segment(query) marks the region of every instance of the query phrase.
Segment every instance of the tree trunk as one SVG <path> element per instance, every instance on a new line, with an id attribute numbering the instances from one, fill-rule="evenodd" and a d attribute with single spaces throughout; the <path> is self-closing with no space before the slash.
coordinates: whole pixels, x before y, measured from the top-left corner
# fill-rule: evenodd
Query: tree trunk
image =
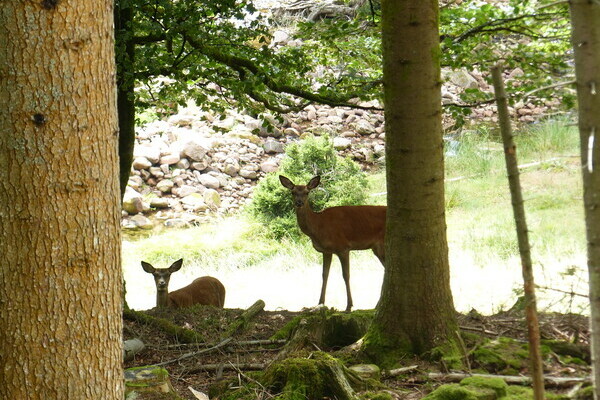
<path id="1" fill-rule="evenodd" d="M 376 353 L 394 357 L 393 349 L 403 353 L 422 353 L 444 343 L 455 344 L 457 325 L 450 286 L 448 253 L 445 218 L 443 145 L 441 122 L 441 84 L 439 60 L 440 54 L 438 28 L 438 1 L 401 1 L 383 0 L 382 7 L 384 94 L 386 125 L 386 160 L 388 204 L 386 239 L 386 266 L 381 296 L 373 323 L 365 341 L 365 349 L 372 354 Z"/>
<path id="2" fill-rule="evenodd" d="M 583 0 L 573 0 L 569 2 L 571 8 L 572 42 L 574 49 L 578 98 L 579 126 L 581 145 L 581 155 L 586 226 L 591 312 L 591 324 L 592 336 L 591 341 L 593 368 L 593 374 L 595 385 L 594 399 L 600 399 L 600 148 L 598 144 L 599 140 L 594 138 L 597 133 L 600 137 L 600 26 L 600 3 Z"/>
<path id="3" fill-rule="evenodd" d="M 530 372 L 533 381 L 534 399 L 541 400 L 545 398 L 544 391 L 543 368 L 540 347 L 540 337 L 533 270 L 526 217 L 522 194 L 517 156 L 517 149 L 513 138 L 508 109 L 508 101 L 502 78 L 502 72 L 500 66 L 495 66 L 492 70 L 492 77 L 499 118 L 500 129 L 503 141 L 507 172 L 516 227 L 519 251 L 522 265 L 522 272 L 524 284 L 525 311 L 528 331 L 529 344 Z"/>
<path id="4" fill-rule="evenodd" d="M 115 1 L 115 35 L 117 62 L 117 99 L 119 134 L 119 178 L 121 198 L 123 198 L 130 174 L 135 142 L 135 95 L 134 91 L 135 83 L 134 74 L 135 46 L 132 39 L 133 33 L 133 9 L 129 1 Z"/>
<path id="5" fill-rule="evenodd" d="M 3 79 L 0 88 L 0 247 L 2 258 L 0 273 L 0 355 L 2 362 L 0 377 L 0 399 L 123 399 L 120 240 L 119 220 L 120 214 L 117 174 L 117 140 L 115 72 L 112 0 L 85 2 L 47 0 L 39 1 L 13 0 L 3 3 L 0 9 L 0 75 Z"/>

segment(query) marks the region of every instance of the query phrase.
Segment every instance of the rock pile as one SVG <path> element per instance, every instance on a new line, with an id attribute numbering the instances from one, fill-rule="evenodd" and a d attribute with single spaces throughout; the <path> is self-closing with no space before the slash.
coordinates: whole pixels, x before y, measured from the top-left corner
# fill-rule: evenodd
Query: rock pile
<path id="1" fill-rule="evenodd" d="M 165 121 L 156 121 L 138 128 L 132 170 L 123 205 L 123 226 L 132 229 L 151 228 L 159 221 L 167 226 L 184 226 L 201 222 L 209 216 L 220 215 L 234 212 L 247 203 L 258 180 L 266 174 L 277 170 L 287 145 L 309 134 L 319 135 L 328 134 L 333 138 L 333 145 L 340 155 L 357 161 L 366 169 L 382 164 L 385 151 L 384 117 L 382 112 L 311 105 L 299 112 L 286 115 L 282 124 L 270 116 L 268 122 L 231 110 L 224 116 L 219 118 L 190 104 Z M 458 95 L 468 88 L 480 88 L 493 92 L 482 73 L 465 71 L 443 71 L 442 99 L 444 104 L 459 103 Z M 510 108 L 512 115 L 521 122 L 532 122 L 558 105 L 558 100 L 551 100 L 540 106 L 532 103 L 519 103 Z M 497 122 L 495 105 L 488 104 L 473 110 L 471 119 L 479 121 Z M 522 72 L 517 69 L 507 73 L 506 79 L 517 79 Z M 366 107 L 382 107 L 376 102 L 361 104 Z M 446 117 L 444 126 L 450 126 L 454 123 Z M 145 216 L 150 214 L 155 217 L 153 222 Z M 269 124 L 273 129 L 266 129 Z"/>
<path id="2" fill-rule="evenodd" d="M 310 106 L 298 113 L 291 115 L 269 132 L 264 121 L 231 111 L 224 119 L 216 119 L 211 113 L 202 111 L 192 104 L 164 121 L 155 121 L 137 129 L 133 165 L 123 204 L 123 227 L 149 229 L 156 224 L 144 215 L 153 214 L 155 220 L 161 221 L 166 226 L 184 226 L 201 222 L 210 216 L 235 212 L 249 200 L 255 183 L 267 173 L 277 171 L 287 143 L 298 140 L 306 134 L 331 134 L 334 146 L 342 156 L 348 156 L 360 162 L 367 168 L 382 158 L 384 153 L 384 135 L 383 116 L 378 112 Z"/>

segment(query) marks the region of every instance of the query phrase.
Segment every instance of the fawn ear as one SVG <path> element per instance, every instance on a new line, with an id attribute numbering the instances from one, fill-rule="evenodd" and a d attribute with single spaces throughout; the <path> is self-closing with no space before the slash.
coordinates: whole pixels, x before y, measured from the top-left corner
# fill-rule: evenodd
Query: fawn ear
<path id="1" fill-rule="evenodd" d="M 320 176 L 317 175 L 311 179 L 307 185 L 307 187 L 310 191 L 311 190 L 317 187 L 320 183 Z"/>
<path id="2" fill-rule="evenodd" d="M 291 180 L 286 177 L 282 175 L 279 175 L 279 179 L 282 185 L 287 188 L 291 190 L 293 189 L 295 185 Z"/>
<path id="3" fill-rule="evenodd" d="M 169 271 L 172 273 L 177 271 L 182 268 L 183 259 L 180 259 L 176 261 L 169 267 Z"/>
<path id="4" fill-rule="evenodd" d="M 155 272 L 155 268 L 150 264 L 144 261 L 141 261 L 141 264 L 145 272 L 149 273 L 153 273 Z"/>

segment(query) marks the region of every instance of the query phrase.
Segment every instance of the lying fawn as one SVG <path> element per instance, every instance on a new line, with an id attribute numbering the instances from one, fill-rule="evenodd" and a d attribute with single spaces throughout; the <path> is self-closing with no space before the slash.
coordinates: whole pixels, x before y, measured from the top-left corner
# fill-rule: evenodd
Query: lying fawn
<path id="1" fill-rule="evenodd" d="M 385 240 L 386 206 L 340 206 L 328 208 L 318 213 L 313 212 L 308 202 L 309 193 L 320 184 L 320 176 L 315 176 L 305 185 L 296 185 L 287 177 L 280 175 L 280 181 L 283 186 L 291 191 L 298 224 L 303 233 L 309 236 L 315 249 L 323 254 L 323 280 L 319 303 L 324 305 L 325 295 L 332 255 L 336 254 L 341 262 L 343 278 L 345 282 L 347 295 L 347 304 L 346 311 L 350 311 L 353 305 L 350 287 L 350 275 L 349 254 L 350 250 L 360 250 L 371 249 L 385 267 Z"/>
<path id="2" fill-rule="evenodd" d="M 146 262 L 140 262 L 145 272 L 153 274 L 157 291 L 157 308 L 178 308 L 191 306 L 195 304 L 210 305 L 223 308 L 225 297 L 225 289 L 222 283 L 214 277 L 206 276 L 195 279 L 191 284 L 182 288 L 169 293 L 168 286 L 171 274 L 179 270 L 184 260 L 180 259 L 172 264 L 169 268 L 158 269 Z"/>

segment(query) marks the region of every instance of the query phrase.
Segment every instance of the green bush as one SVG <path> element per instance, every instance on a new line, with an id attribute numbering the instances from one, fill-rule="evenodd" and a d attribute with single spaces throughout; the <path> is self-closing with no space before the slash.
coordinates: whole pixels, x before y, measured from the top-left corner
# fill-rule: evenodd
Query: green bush
<path id="1" fill-rule="evenodd" d="M 279 171 L 269 174 L 261 180 L 255 189 L 252 203 L 247 210 L 260 222 L 266 224 L 274 237 L 279 239 L 285 236 L 296 237 L 300 236 L 289 190 L 283 187 L 279 180 L 279 175 L 284 175 L 291 179 L 295 184 L 306 184 L 315 175 L 321 175 L 321 185 L 311 193 L 311 205 L 314 211 L 319 211 L 330 206 L 364 204 L 366 200 L 368 183 L 365 173 L 361 171 L 360 166 L 352 160 L 338 156 L 329 137 L 324 136 L 319 138 L 309 137 L 303 141 L 292 144 L 287 147 L 285 157 L 282 161 Z"/>

